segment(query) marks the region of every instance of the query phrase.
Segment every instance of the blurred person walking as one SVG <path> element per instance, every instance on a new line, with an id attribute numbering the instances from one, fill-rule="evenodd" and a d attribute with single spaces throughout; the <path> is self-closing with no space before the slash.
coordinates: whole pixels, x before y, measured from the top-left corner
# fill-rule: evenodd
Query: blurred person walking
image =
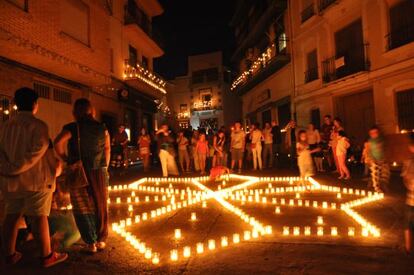
<path id="1" fill-rule="evenodd" d="M 263 130 L 264 147 L 263 148 L 263 156 L 264 168 L 272 168 L 273 166 L 273 137 L 271 124 L 267 122 Z"/>
<path id="2" fill-rule="evenodd" d="M 262 131 L 259 129 L 259 125 L 257 122 L 255 125 L 254 123 L 254 128 L 250 136 L 251 142 L 251 146 L 253 158 L 253 170 L 257 170 L 257 168 L 262 171 L 262 144 L 261 144 L 263 137 Z"/>

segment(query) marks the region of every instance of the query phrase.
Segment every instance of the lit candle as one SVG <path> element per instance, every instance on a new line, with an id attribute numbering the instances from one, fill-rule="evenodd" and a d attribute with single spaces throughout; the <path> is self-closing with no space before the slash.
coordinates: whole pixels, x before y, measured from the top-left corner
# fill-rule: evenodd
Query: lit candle
<path id="1" fill-rule="evenodd" d="M 309 236 L 311 233 L 311 227 L 309 226 L 305 226 L 304 230 L 304 234 L 307 236 Z"/>
<path id="2" fill-rule="evenodd" d="M 281 212 L 280 208 L 278 205 L 275 209 L 275 213 L 278 214 L 282 213 Z"/>
<path id="3" fill-rule="evenodd" d="M 127 197 L 127 203 L 131 203 L 131 197 Z"/>
<path id="4" fill-rule="evenodd" d="M 313 201 L 313 207 L 316 208 L 318 207 L 318 202 L 317 201 Z"/>
<path id="5" fill-rule="evenodd" d="M 250 240 L 251 236 L 251 232 L 249 231 L 244 231 L 244 240 Z"/>
<path id="6" fill-rule="evenodd" d="M 271 225 L 267 225 L 266 227 L 265 225 L 265 233 L 269 235 L 272 234 L 272 226 Z"/>
<path id="7" fill-rule="evenodd" d="M 293 230 L 293 235 L 296 236 L 300 235 L 300 228 L 298 227 L 294 227 Z"/>
<path id="8" fill-rule="evenodd" d="M 207 203 L 208 202 L 204 201 L 202 203 L 202 208 L 206 208 L 207 207 Z"/>
<path id="9" fill-rule="evenodd" d="M 215 240 L 214 239 L 210 239 L 208 242 L 208 246 L 209 250 L 214 250 L 215 248 Z"/>
<path id="10" fill-rule="evenodd" d="M 309 200 L 305 200 L 305 207 L 309 207 L 310 205 L 310 201 Z"/>
<path id="11" fill-rule="evenodd" d="M 317 235 L 319 236 L 323 236 L 324 232 L 323 227 L 317 227 Z"/>
<path id="12" fill-rule="evenodd" d="M 322 216 L 318 216 L 317 219 L 317 224 L 323 225 L 321 224 L 325 223 L 323 221 L 323 217 Z"/>
<path id="13" fill-rule="evenodd" d="M 337 236 L 338 234 L 338 232 L 337 227 L 331 227 L 331 235 L 333 236 Z"/>
<path id="14" fill-rule="evenodd" d="M 348 236 L 352 236 L 351 237 L 355 236 L 355 228 L 353 227 L 348 227 Z"/>
<path id="15" fill-rule="evenodd" d="M 367 237 L 368 237 L 369 232 L 368 228 L 364 227 L 362 229 L 362 236 Z"/>
<path id="16" fill-rule="evenodd" d="M 121 203 L 121 198 L 119 197 L 116 198 L 116 203 L 119 204 Z"/>
<path id="17" fill-rule="evenodd" d="M 172 261 L 177 261 L 178 259 L 178 251 L 175 249 L 174 249 L 170 251 L 170 257 Z"/>
<path id="18" fill-rule="evenodd" d="M 252 232 L 252 237 L 254 238 L 258 238 L 259 236 L 259 234 L 257 230 L 255 229 L 253 229 Z"/>
<path id="19" fill-rule="evenodd" d="M 152 263 L 156 265 L 157 263 L 158 265 L 160 260 L 159 257 L 159 253 L 153 253 Z"/>
<path id="20" fill-rule="evenodd" d="M 142 215 L 142 220 L 147 220 L 148 219 L 148 215 L 145 211 Z"/>
<path id="21" fill-rule="evenodd" d="M 322 206 L 324 209 L 328 208 L 328 204 L 325 200 L 322 205 Z"/>
<path id="22" fill-rule="evenodd" d="M 203 243 L 197 243 L 196 248 L 196 250 L 198 254 L 202 254 L 204 251 L 204 247 Z"/>
<path id="23" fill-rule="evenodd" d="M 191 221 L 196 221 L 197 219 L 196 214 L 197 213 L 193 212 L 191 214 Z"/>
<path id="24" fill-rule="evenodd" d="M 292 199 L 289 200 L 289 205 L 292 206 L 294 206 L 294 200 Z"/>
<path id="25" fill-rule="evenodd" d="M 191 248 L 189 246 L 185 246 L 183 251 L 183 255 L 186 259 L 187 258 L 191 256 Z"/>
<path id="26" fill-rule="evenodd" d="M 337 199 L 341 199 L 342 195 L 341 197 L 341 193 L 337 193 Z"/>
<path id="27" fill-rule="evenodd" d="M 233 243 L 237 244 L 238 243 L 240 242 L 240 235 L 238 234 L 233 234 Z"/>
<path id="28" fill-rule="evenodd" d="M 139 201 L 139 197 L 135 197 L 134 199 L 135 203 L 138 203 Z"/>
<path id="29" fill-rule="evenodd" d="M 300 198 L 300 194 L 298 193 L 296 193 L 296 197 L 295 195 L 296 199 L 299 199 Z"/>
<path id="30" fill-rule="evenodd" d="M 284 226 L 283 229 L 283 235 L 287 235 L 285 236 L 289 235 L 289 227 L 288 226 Z"/>
<path id="31" fill-rule="evenodd" d="M 222 236 L 224 237 L 221 237 L 221 246 L 223 247 L 227 247 L 228 245 L 228 238 L 226 236 Z"/>
<path id="32" fill-rule="evenodd" d="M 133 211 L 133 206 L 131 205 L 128 206 L 128 211 L 131 212 Z"/>
<path id="33" fill-rule="evenodd" d="M 180 239 L 182 237 L 181 233 L 181 229 L 178 229 L 178 228 L 174 230 L 174 235 L 175 239 Z"/>
<path id="34" fill-rule="evenodd" d="M 146 249 L 145 253 L 145 257 L 146 259 L 150 259 L 152 256 L 152 250 L 148 248 L 149 249 Z"/>

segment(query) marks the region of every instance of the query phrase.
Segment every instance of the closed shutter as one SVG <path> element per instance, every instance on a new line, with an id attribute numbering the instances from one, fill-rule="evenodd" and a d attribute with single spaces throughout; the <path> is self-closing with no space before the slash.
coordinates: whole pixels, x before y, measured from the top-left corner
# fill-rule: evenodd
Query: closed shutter
<path id="1" fill-rule="evenodd" d="M 401 130 L 413 130 L 414 128 L 414 89 L 413 89 L 405 91 L 399 92 L 396 94 L 397 104 L 397 108 L 399 128 Z"/>

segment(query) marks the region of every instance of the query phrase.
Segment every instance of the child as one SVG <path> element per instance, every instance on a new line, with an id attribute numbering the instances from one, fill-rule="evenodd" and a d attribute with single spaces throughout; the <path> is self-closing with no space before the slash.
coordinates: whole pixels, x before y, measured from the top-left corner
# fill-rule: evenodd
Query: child
<path id="1" fill-rule="evenodd" d="M 201 175 L 205 175 L 206 159 L 209 152 L 208 140 L 207 142 L 206 137 L 206 136 L 203 132 L 199 137 L 199 140 L 197 141 L 196 148 L 195 147 L 198 156 L 200 171 L 201 169 Z"/>
<path id="2" fill-rule="evenodd" d="M 313 162 L 311 154 L 320 150 L 319 148 L 312 150 L 309 149 L 309 145 L 307 141 L 307 136 L 306 131 L 302 130 L 298 132 L 298 141 L 296 145 L 296 148 L 298 157 L 297 159 L 300 173 L 300 177 L 303 179 L 310 176 L 314 175 Z"/>
<path id="3" fill-rule="evenodd" d="M 370 163 L 372 182 L 373 187 L 377 192 L 381 192 L 383 188 L 386 188 L 390 177 L 390 170 L 385 157 L 385 141 L 383 135 L 378 127 L 374 126 L 369 131 L 368 151 L 368 155 L 370 159 Z"/>
<path id="4" fill-rule="evenodd" d="M 230 173 L 230 169 L 224 166 L 214 166 L 210 171 L 210 180 L 220 180 L 221 176 L 224 175 L 228 175 Z"/>
<path id="5" fill-rule="evenodd" d="M 347 167 L 346 163 L 347 155 L 347 151 L 350 146 L 349 140 L 346 136 L 345 132 L 341 129 L 337 134 L 336 156 L 337 157 L 338 167 L 340 173 L 340 177 L 338 179 L 350 180 L 350 173 L 348 168 Z"/>
<path id="6" fill-rule="evenodd" d="M 406 219 L 405 238 L 405 249 L 408 255 L 413 252 L 413 247 L 414 221 L 414 133 L 411 133 L 409 139 L 410 137 L 409 146 L 408 146 L 410 153 L 410 157 L 404 164 L 402 172 L 402 176 L 407 190 L 406 203 L 406 211 L 405 215 Z"/>

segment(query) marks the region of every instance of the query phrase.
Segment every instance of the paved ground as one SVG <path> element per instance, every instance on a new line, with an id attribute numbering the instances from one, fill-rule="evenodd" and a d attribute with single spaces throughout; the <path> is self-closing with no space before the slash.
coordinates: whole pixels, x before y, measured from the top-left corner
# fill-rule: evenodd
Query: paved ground
<path id="1" fill-rule="evenodd" d="M 223 249 L 201 256 L 192 257 L 174 264 L 167 261 L 160 265 L 155 267 L 146 260 L 133 249 L 120 237 L 115 234 L 111 234 L 108 241 L 108 249 L 91 257 L 80 253 L 81 244 L 77 244 L 69 250 L 70 260 L 64 264 L 45 270 L 36 267 L 36 262 L 33 257 L 33 244 L 27 244 L 22 249 L 27 255 L 22 263 L 13 269 L 0 274 L 140 274 L 213 274 L 331 274 L 414 274 L 414 258 L 407 258 L 402 251 L 402 225 L 404 202 L 404 190 L 398 176 L 395 176 L 385 199 L 362 210 L 361 213 L 366 216 L 381 228 L 382 237 L 378 240 L 356 241 L 322 239 L 317 241 L 304 238 L 282 238 L 279 233 L 271 237 L 261 238 L 257 241 L 251 241 Z M 200 217 L 206 217 L 205 221 L 200 222 L 196 237 L 205 240 L 213 238 L 231 225 L 236 227 L 241 223 L 236 223 L 217 207 L 213 203 L 209 203 L 209 210 L 200 213 Z M 138 178 L 143 174 L 133 169 L 121 177 L 114 177 L 111 184 L 120 183 L 126 183 Z M 166 235 L 162 232 L 170 232 L 174 226 L 168 223 L 155 226 L 152 233 L 144 228 L 140 229 L 141 234 Z M 319 175 L 320 182 L 332 185 L 339 185 L 333 174 Z M 265 171 L 260 175 L 291 175 L 295 172 L 287 170 L 281 171 Z M 357 178 L 346 184 L 356 188 L 365 188 L 367 184 Z M 188 216 L 190 209 L 182 209 L 174 216 L 175 220 Z M 159 171 L 153 171 L 150 175 L 159 175 Z M 0 271 L 5 267 L 0 266 Z"/>

